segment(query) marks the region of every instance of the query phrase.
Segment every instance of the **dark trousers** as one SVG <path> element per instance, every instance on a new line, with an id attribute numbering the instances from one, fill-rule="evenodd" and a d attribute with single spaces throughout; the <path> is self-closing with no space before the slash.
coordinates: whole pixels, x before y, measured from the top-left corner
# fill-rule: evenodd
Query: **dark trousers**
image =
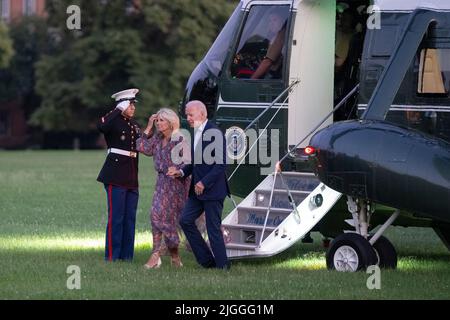
<path id="1" fill-rule="evenodd" d="M 215 201 L 203 201 L 199 200 L 194 196 L 190 196 L 183 210 L 180 220 L 180 224 L 192 249 L 198 263 L 204 267 L 228 268 L 229 264 L 227 259 L 225 245 L 221 229 L 221 215 L 223 208 L 223 200 Z M 206 225 L 211 251 L 201 235 L 194 221 L 205 211 Z"/>
<path id="2" fill-rule="evenodd" d="M 139 194 L 137 189 L 128 189 L 116 186 L 105 184 L 105 187 L 107 195 L 108 221 L 106 231 L 105 260 L 109 261 L 122 260 L 132 260 L 134 253 L 135 229 L 136 213 Z"/>

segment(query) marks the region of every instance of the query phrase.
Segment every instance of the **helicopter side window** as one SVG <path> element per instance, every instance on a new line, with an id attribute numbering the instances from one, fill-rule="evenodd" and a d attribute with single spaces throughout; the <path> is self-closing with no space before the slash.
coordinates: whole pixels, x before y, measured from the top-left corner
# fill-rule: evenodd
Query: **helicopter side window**
<path id="1" fill-rule="evenodd" d="M 247 17 L 241 36 L 231 67 L 231 75 L 233 78 L 246 79 L 282 79 L 283 60 L 286 55 L 286 40 L 289 11 L 289 6 L 268 6 L 258 5 L 252 7 Z"/>
<path id="2" fill-rule="evenodd" d="M 421 50 L 419 58 L 418 82 L 417 87 L 417 94 L 428 95 L 447 96 L 450 88 L 450 49 L 441 49 L 427 48 Z"/>
<path id="3" fill-rule="evenodd" d="M 434 45 L 425 46 L 419 49 L 414 60 L 411 74 L 406 74 L 403 83 L 395 100 L 395 104 L 403 107 L 405 112 L 397 113 L 391 113 L 391 121 L 398 122 L 423 132 L 444 136 L 448 134 L 443 132 L 441 123 L 448 123 L 442 119 L 448 115 L 444 115 L 438 110 L 443 106 L 448 105 L 449 94 L 450 90 L 450 49 L 442 48 L 433 48 Z M 433 106 L 432 110 L 424 110 L 429 108 Z M 415 96 L 410 94 L 415 92 Z"/>

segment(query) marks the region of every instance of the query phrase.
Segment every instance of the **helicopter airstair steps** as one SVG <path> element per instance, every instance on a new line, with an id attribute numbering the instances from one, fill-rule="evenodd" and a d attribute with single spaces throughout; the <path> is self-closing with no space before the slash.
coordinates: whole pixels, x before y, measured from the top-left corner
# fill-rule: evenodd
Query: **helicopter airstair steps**
<path id="1" fill-rule="evenodd" d="M 325 186 L 312 173 L 302 172 L 283 172 L 269 175 L 223 220 L 222 225 L 226 232 L 226 244 L 227 254 L 230 259 L 249 257 L 264 257 L 274 255 L 288 248 L 303 237 L 318 223 L 340 198 L 341 194 Z"/>

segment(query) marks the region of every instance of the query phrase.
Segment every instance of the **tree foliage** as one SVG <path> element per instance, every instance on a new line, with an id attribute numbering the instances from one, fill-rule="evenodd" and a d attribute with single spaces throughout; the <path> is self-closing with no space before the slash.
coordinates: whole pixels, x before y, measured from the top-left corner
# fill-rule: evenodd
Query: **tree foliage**
<path id="1" fill-rule="evenodd" d="M 207 50 L 235 7 L 237 1 L 215 0 L 148 0 L 134 1 L 112 0 L 93 1 L 87 0 L 47 0 L 48 26 L 51 33 L 53 50 L 42 56 L 36 65 L 36 91 L 42 98 L 42 103 L 32 116 L 31 122 L 49 130 L 67 130 L 86 131 L 92 129 L 97 118 L 112 108 L 113 102 L 110 96 L 115 92 L 133 87 L 139 88 L 137 115 L 143 120 L 160 107 L 169 106 L 175 109 L 182 97 L 185 84 L 188 76 Z M 66 8 L 73 4 L 81 6 L 81 30 L 67 30 L 66 21 L 69 16 L 66 12 Z"/>
<path id="2" fill-rule="evenodd" d="M 34 64 L 38 61 L 41 54 L 48 51 L 49 47 L 48 42 L 47 27 L 44 19 L 35 17 L 25 17 L 9 27 L 9 34 L 14 53 L 11 58 L 8 68 L 0 70 L 0 101 L 21 101 L 27 118 L 40 104 L 40 99 L 35 93 L 35 73 Z"/>

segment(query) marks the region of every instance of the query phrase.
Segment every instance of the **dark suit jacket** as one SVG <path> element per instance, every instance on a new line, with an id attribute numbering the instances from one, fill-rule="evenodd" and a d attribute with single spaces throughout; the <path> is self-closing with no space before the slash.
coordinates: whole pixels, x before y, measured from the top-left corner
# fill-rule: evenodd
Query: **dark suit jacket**
<path id="1" fill-rule="evenodd" d="M 104 135 L 108 148 L 116 148 L 128 151 L 132 151 L 137 153 L 136 148 L 136 141 L 139 136 L 140 131 L 137 122 L 132 119 L 128 119 L 121 115 L 120 109 L 115 109 L 99 120 L 97 127 Z M 138 156 L 134 158 L 118 154 L 109 153 L 99 174 L 97 180 L 103 183 L 122 187 L 132 189 L 138 188 Z"/>
<path id="2" fill-rule="evenodd" d="M 200 142 L 201 148 L 197 147 L 196 154 L 201 151 L 201 155 L 195 155 L 193 150 L 194 146 L 193 140 L 193 136 L 191 140 L 191 164 L 184 165 L 182 169 L 185 177 L 192 175 L 191 183 L 189 193 L 190 196 L 195 196 L 200 200 L 223 200 L 226 196 L 230 194 L 229 188 L 226 176 L 226 144 L 224 135 L 214 123 L 207 121 Z M 202 195 L 198 196 L 194 194 L 194 187 L 200 180 L 205 187 Z"/>

